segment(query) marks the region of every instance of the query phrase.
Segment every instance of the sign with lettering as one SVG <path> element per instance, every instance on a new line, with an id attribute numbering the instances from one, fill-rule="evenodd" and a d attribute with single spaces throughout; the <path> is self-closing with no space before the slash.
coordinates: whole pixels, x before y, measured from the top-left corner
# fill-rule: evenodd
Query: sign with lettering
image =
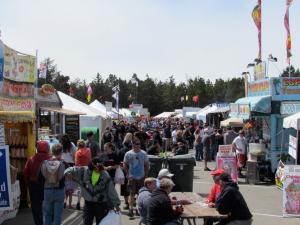
<path id="1" fill-rule="evenodd" d="M 284 101 L 286 102 L 281 102 L 280 109 L 280 113 L 283 115 L 289 115 L 294 114 L 298 112 L 300 112 L 300 102 L 288 102 Z"/>
<path id="2" fill-rule="evenodd" d="M 8 146 L 1 146 L 0 149 L 0 197 L 0 210 L 8 210 L 12 209 L 12 199 L 11 188 L 10 169 L 9 154 L 9 150 Z"/>
<path id="3" fill-rule="evenodd" d="M 258 96 L 271 95 L 270 80 L 268 79 L 264 79 L 262 80 L 254 81 L 249 83 L 248 92 L 248 96 Z"/>
<path id="4" fill-rule="evenodd" d="M 298 139 L 295 137 L 291 135 L 289 135 L 289 151 L 288 151 L 290 156 L 292 156 L 297 162 L 297 145 Z"/>
<path id="5" fill-rule="evenodd" d="M 34 111 L 35 107 L 35 102 L 33 98 L 9 98 L 0 96 L 0 111 Z"/>
<path id="6" fill-rule="evenodd" d="M 273 78 L 271 79 L 272 93 L 272 99 L 275 100 L 300 100 L 300 78 L 290 77 L 292 78 L 285 77 L 283 78 Z"/>
<path id="7" fill-rule="evenodd" d="M 233 181 L 237 182 L 238 180 L 237 162 L 236 157 L 235 155 L 223 156 L 218 153 L 217 156 L 217 168 L 219 169 L 223 169 L 226 173 L 230 174 Z"/>
<path id="8" fill-rule="evenodd" d="M 283 216 L 286 217 L 299 217 L 300 215 L 300 166 L 298 165 L 286 165 L 284 169 L 285 178 L 283 186 Z"/>
<path id="9" fill-rule="evenodd" d="M 265 78 L 266 76 L 266 62 L 262 62 L 257 64 L 254 66 L 254 80 L 260 80 Z"/>
<path id="10" fill-rule="evenodd" d="M 232 145 L 219 145 L 218 152 L 219 154 L 224 156 L 226 155 L 230 155 L 232 152 Z"/>

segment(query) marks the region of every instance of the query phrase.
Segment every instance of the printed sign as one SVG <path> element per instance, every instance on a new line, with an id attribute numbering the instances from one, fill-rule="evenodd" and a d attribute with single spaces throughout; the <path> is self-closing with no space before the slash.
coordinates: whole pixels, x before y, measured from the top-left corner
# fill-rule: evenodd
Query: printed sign
<path id="1" fill-rule="evenodd" d="M 227 156 L 221 156 L 218 152 L 217 157 L 217 168 L 219 169 L 223 169 L 226 173 L 230 174 L 233 181 L 237 182 L 238 180 L 237 162 L 236 157 L 235 155 Z"/>
<path id="2" fill-rule="evenodd" d="M 232 145 L 219 145 L 218 152 L 219 153 L 221 154 L 219 155 L 226 156 L 227 156 L 231 154 L 232 152 Z"/>
<path id="3" fill-rule="evenodd" d="M 285 178 L 283 186 L 283 216 L 286 217 L 299 217 L 300 215 L 300 166 L 298 165 L 295 166 L 291 165 L 286 165 L 284 169 L 285 169 Z"/>
<path id="4" fill-rule="evenodd" d="M 34 83 L 35 81 L 35 72 L 36 64 L 35 66 L 36 61 L 36 57 L 29 55 L 22 54 L 18 52 L 7 46 L 4 46 L 4 78 L 15 81 L 19 82 L 23 82 Z"/>
<path id="5" fill-rule="evenodd" d="M 5 131 L 4 124 L 0 123 L 0 146 L 4 146 L 5 144 Z"/>
<path id="6" fill-rule="evenodd" d="M 0 149 L 0 197 L 0 210 L 8 210 L 12 209 L 12 201 L 11 188 L 10 169 L 9 154 L 9 150 L 8 146 L 1 146 Z"/>
<path id="7" fill-rule="evenodd" d="M 65 133 L 67 133 L 69 135 L 70 139 L 73 143 L 77 143 L 77 142 L 79 138 L 79 116 L 77 115 L 66 115 L 65 118 Z"/>
<path id="8" fill-rule="evenodd" d="M 33 98 L 8 98 L 0 96 L 0 111 L 34 111 L 35 107 L 35 103 Z"/>
<path id="9" fill-rule="evenodd" d="M 272 91 L 272 99 L 275 100 L 300 100 L 300 78 L 273 78 L 271 79 Z"/>
<path id="10" fill-rule="evenodd" d="M 16 97 L 34 97 L 34 85 L 30 83 L 23 83 L 13 82 L 9 80 L 4 80 L 3 83 L 2 94 L 3 96 Z"/>
<path id="11" fill-rule="evenodd" d="M 271 94 L 270 81 L 269 79 L 265 79 L 261 80 L 252 82 L 249 83 L 248 93 L 248 96 L 258 96 L 269 95 Z"/>
<path id="12" fill-rule="evenodd" d="M 261 62 L 261 63 L 255 65 L 254 70 L 254 80 L 260 80 L 265 78 L 266 76 L 266 64 L 265 62 Z"/>
<path id="13" fill-rule="evenodd" d="M 291 135 L 289 135 L 289 155 L 290 155 L 295 159 L 297 160 L 297 145 L 298 139 L 295 137 Z"/>

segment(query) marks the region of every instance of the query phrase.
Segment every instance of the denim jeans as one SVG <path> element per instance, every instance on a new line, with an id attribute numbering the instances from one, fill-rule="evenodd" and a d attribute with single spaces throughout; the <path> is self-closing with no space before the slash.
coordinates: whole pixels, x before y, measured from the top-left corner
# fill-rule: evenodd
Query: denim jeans
<path id="1" fill-rule="evenodd" d="M 197 161 L 202 160 L 203 160 L 203 143 L 199 143 L 199 144 L 195 146 L 195 151 L 196 149 L 195 153 L 195 157 Z"/>
<path id="2" fill-rule="evenodd" d="M 64 188 L 60 189 L 54 188 L 49 189 L 45 188 L 44 191 L 43 211 L 44 223 L 44 225 L 60 225 L 61 223 L 63 209 L 64 203 Z"/>

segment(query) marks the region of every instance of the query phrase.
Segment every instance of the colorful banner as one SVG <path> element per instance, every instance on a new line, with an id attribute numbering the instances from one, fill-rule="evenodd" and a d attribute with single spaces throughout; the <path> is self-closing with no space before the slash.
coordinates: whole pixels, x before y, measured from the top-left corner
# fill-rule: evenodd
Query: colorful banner
<path id="1" fill-rule="evenodd" d="M 254 96 L 258 96 L 271 95 L 270 80 L 268 79 L 263 79 L 261 80 L 260 80 L 252 82 L 249 83 L 248 94 L 249 97 Z"/>
<path id="2" fill-rule="evenodd" d="M 33 98 L 8 98 L 1 96 L 0 97 L 0 111 L 34 111 L 35 109 L 35 102 Z"/>
<path id="3" fill-rule="evenodd" d="M 20 82 L 36 83 L 35 82 L 36 78 L 35 80 L 36 57 L 28 55 L 22 54 L 12 49 L 5 45 L 4 50 L 4 78 L 15 81 Z"/>
<path id="4" fill-rule="evenodd" d="M 254 67 L 254 80 L 258 80 L 265 79 L 266 77 L 266 62 L 261 62 L 257 64 Z"/>
<path id="5" fill-rule="evenodd" d="M 9 150 L 8 146 L 1 146 L 0 149 L 0 166 L 1 164 L 0 171 L 0 211 L 5 210 L 11 210 L 13 206 L 12 203 L 11 184 L 10 169 L 9 154 Z"/>
<path id="6" fill-rule="evenodd" d="M 218 154 L 217 155 L 217 168 L 219 169 L 223 169 L 226 173 L 230 174 L 233 181 L 237 182 L 238 180 L 237 162 L 236 157 L 235 155 L 229 156 L 222 156 Z"/>
<path id="7" fill-rule="evenodd" d="M 230 156 L 228 155 L 232 154 L 232 145 L 219 145 L 218 152 L 219 155 L 222 156 Z"/>
<path id="8" fill-rule="evenodd" d="M 2 94 L 3 96 L 16 97 L 34 97 L 34 85 L 31 83 L 23 83 L 15 82 L 8 80 L 5 79 L 3 82 L 2 90 Z"/>
<path id="9" fill-rule="evenodd" d="M 258 38 L 259 46 L 258 59 L 261 59 L 261 0 L 258 0 L 258 5 L 255 6 L 252 12 L 252 17 L 255 24 L 258 30 Z"/>
<path id="10" fill-rule="evenodd" d="M 285 171 L 285 178 L 283 186 L 283 216 L 286 217 L 299 217 L 300 215 L 300 166 L 298 165 L 287 165 L 284 167 Z"/>
<path id="11" fill-rule="evenodd" d="M 289 9 L 291 5 L 292 1 L 293 0 L 287 0 L 286 3 L 286 12 L 284 18 L 284 25 L 286 29 L 287 33 L 286 47 L 287 55 L 287 63 L 290 64 L 290 57 L 292 56 L 291 51 L 291 38 L 289 22 Z"/>
<path id="12" fill-rule="evenodd" d="M 283 100 L 300 100 L 300 78 L 273 78 L 271 79 L 272 93 L 272 100 L 280 101 Z"/>

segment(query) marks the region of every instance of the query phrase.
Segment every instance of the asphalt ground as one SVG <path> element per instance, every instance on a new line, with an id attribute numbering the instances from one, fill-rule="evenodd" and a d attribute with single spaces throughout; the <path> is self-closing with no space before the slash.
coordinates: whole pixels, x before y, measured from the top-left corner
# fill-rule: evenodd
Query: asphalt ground
<path id="1" fill-rule="evenodd" d="M 239 183 L 240 190 L 244 197 L 253 215 L 253 225 L 300 225 L 300 218 L 282 218 L 282 191 L 278 189 L 273 185 L 268 184 L 252 185 L 245 184 L 245 180 L 240 178 Z M 198 161 L 194 171 L 194 183 L 193 188 L 194 192 L 198 193 L 202 196 L 206 196 L 210 189 L 213 183 L 209 172 L 203 171 L 203 163 Z M 16 218 L 4 222 L 3 225 L 34 225 L 32 218 L 30 209 L 21 209 Z M 63 218 L 62 225 L 82 225 L 82 211 L 67 209 L 65 209 L 63 213 Z M 139 217 L 135 216 L 132 220 L 126 215 L 128 211 L 122 210 L 122 219 L 123 225 L 139 225 Z M 212 162 L 208 164 L 210 168 L 214 168 L 215 164 L 216 163 Z M 196 224 L 203 224 L 203 219 L 198 219 Z M 116 190 L 119 190 L 118 185 Z M 77 201 L 74 198 L 74 203 Z"/>

